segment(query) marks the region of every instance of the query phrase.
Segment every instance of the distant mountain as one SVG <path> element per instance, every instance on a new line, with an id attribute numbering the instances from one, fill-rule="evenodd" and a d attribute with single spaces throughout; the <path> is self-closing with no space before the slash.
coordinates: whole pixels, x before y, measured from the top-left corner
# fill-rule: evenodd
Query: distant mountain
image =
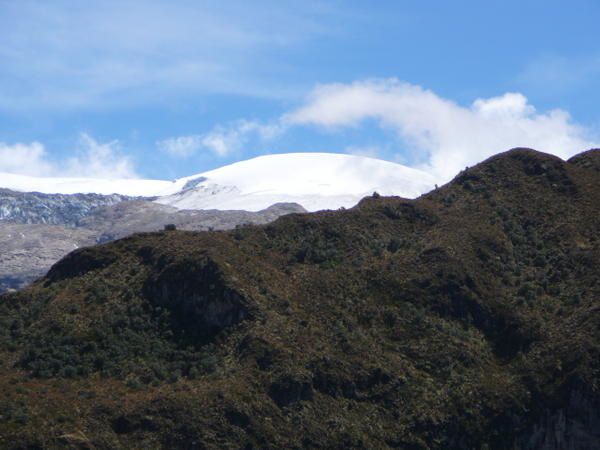
<path id="1" fill-rule="evenodd" d="M 321 153 L 292 153 L 263 156 L 240 162 L 198 175 L 178 180 L 178 184 L 185 183 L 179 191 L 170 195 L 160 197 L 156 202 L 184 209 L 240 209 L 250 211 L 259 211 L 279 202 L 296 203 L 311 211 L 355 206 L 362 198 L 376 191 L 383 195 L 395 195 L 407 198 L 414 198 L 434 188 L 435 179 L 427 173 L 394 163 L 371 158 L 350 155 Z"/>
<path id="2" fill-rule="evenodd" d="M 0 173 L 0 292 L 22 287 L 45 273 L 54 262 L 75 248 L 117 239 L 136 232 L 159 231 L 168 223 L 187 230 L 230 229 L 245 223 L 267 223 L 284 214 L 354 206 L 362 198 L 375 192 L 412 198 L 432 189 L 434 185 L 432 177 L 425 173 L 386 161 L 349 155 L 320 153 L 296 153 L 264 156 L 237 163 L 204 173 L 172 181 L 154 180 L 117 180 L 74 178 L 40 178 Z"/>
<path id="3" fill-rule="evenodd" d="M 362 198 L 376 191 L 383 195 L 396 195 L 408 198 L 414 198 L 432 189 L 435 181 L 429 174 L 394 163 L 371 158 L 350 155 L 322 153 L 293 153 L 262 156 L 203 173 L 171 181 L 155 180 L 122 180 L 63 178 L 39 178 L 0 173 L 0 188 L 23 192 L 37 192 L 47 194 L 117 194 L 133 197 L 157 197 L 157 202 L 183 209 L 206 209 L 260 211 L 276 203 L 296 203 L 311 211 L 353 206 Z"/>
<path id="4" fill-rule="evenodd" d="M 165 231 L 139 234 L 102 245 L 75 250 L 52 267 L 47 275 L 22 291 L 0 296 L 0 446 L 4 448 L 202 448 L 337 448 L 589 450 L 600 447 L 600 150 L 586 152 L 567 161 L 527 149 L 514 149 L 460 173 L 452 182 L 415 200 L 373 195 L 351 209 L 287 215 L 267 225 L 242 227 L 226 232 Z"/>

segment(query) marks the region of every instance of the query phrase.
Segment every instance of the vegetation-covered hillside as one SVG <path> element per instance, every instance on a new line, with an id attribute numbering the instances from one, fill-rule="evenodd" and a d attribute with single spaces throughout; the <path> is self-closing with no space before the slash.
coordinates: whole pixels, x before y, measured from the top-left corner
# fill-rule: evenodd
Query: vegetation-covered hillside
<path id="1" fill-rule="evenodd" d="M 414 201 L 375 195 L 349 210 L 285 216 L 270 225 L 239 228 L 229 232 L 167 232 L 140 234 L 108 244 L 75 251 L 56 264 L 45 277 L 26 289 L 0 298 L 0 448 L 92 448 L 96 449 L 213 448 L 587 449 L 600 448 L 600 150 L 589 151 L 567 161 L 530 150 L 520 149 L 501 154 L 459 174 L 451 183 Z"/>

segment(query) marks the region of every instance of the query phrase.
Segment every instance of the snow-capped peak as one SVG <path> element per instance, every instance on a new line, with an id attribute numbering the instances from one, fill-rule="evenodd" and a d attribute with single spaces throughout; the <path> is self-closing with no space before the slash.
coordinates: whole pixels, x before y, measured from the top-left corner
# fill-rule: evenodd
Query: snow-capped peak
<path id="1" fill-rule="evenodd" d="M 21 191 L 35 191 L 45 193 L 92 193 L 107 194 L 116 193 L 133 196 L 158 197 L 157 202 L 183 209 L 241 209 L 249 211 L 258 211 L 279 202 L 296 202 L 310 211 L 354 206 L 361 198 L 376 191 L 383 195 L 396 195 L 413 198 L 432 189 L 435 181 L 432 176 L 424 172 L 391 162 L 354 155 L 323 153 L 291 153 L 283 154 L 265 155 L 173 181 L 136 179 L 120 180 L 65 178 L 40 178 L 0 173 L 0 187 Z"/>
<path id="2" fill-rule="evenodd" d="M 260 156 L 176 181 L 189 183 L 201 179 L 192 189 L 185 190 L 157 199 L 159 203 L 171 205 L 183 209 L 242 209 L 250 211 L 258 211 L 278 202 L 296 202 L 310 211 L 354 206 L 361 198 L 376 191 L 383 195 L 399 195 L 405 197 L 415 197 L 434 188 L 434 179 L 429 174 L 394 163 L 372 158 L 342 154 L 320 153 L 291 153 Z"/>

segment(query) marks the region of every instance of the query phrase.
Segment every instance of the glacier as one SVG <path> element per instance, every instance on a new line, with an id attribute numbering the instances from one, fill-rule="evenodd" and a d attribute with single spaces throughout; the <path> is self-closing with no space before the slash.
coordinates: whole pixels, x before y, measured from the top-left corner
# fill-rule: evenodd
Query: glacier
<path id="1" fill-rule="evenodd" d="M 38 192 L 48 194 L 117 194 L 135 197 L 151 197 L 157 203 L 190 210 L 206 209 L 260 211 L 276 203 L 296 203 L 311 211 L 352 207 L 362 198 L 376 191 L 382 195 L 395 195 L 407 198 L 415 198 L 433 189 L 436 180 L 428 173 L 396 163 L 363 156 L 331 153 L 287 153 L 264 155 L 198 174 L 174 180 L 69 178 L 34 177 L 0 172 L 0 187 L 21 192 Z"/>

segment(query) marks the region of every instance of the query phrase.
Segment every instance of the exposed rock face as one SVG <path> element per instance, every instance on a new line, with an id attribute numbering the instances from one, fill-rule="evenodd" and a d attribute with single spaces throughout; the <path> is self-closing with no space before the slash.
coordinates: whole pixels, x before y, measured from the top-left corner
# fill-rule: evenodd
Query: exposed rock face
<path id="1" fill-rule="evenodd" d="M 37 224 L 60 225 L 75 227 L 83 217 L 87 216 L 92 210 L 101 206 L 110 206 L 131 198 L 122 195 L 76 194 L 72 195 L 54 194 L 46 194 L 31 192 L 26 193 L 12 191 L 0 188 L 0 221 L 24 224 Z"/>

